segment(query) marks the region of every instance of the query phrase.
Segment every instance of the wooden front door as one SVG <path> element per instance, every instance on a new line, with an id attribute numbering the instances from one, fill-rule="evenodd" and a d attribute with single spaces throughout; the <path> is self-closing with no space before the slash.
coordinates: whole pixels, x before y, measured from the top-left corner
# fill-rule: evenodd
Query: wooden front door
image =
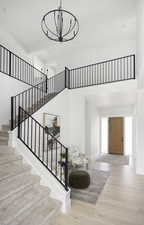
<path id="1" fill-rule="evenodd" d="M 112 118 L 109 118 L 109 154 L 118 154 L 123 155 L 124 152 L 123 147 L 124 149 L 123 143 L 124 123 L 124 119 L 120 117 L 116 117 Z"/>

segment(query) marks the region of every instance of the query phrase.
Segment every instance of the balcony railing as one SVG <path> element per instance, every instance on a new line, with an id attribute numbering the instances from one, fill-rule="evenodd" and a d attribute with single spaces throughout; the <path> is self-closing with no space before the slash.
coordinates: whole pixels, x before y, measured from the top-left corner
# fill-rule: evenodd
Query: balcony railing
<path id="1" fill-rule="evenodd" d="M 4 46 L 0 45 L 0 72 L 1 72 L 7 75 L 16 79 L 32 86 L 34 86 L 39 83 L 43 81 L 46 81 L 47 77 L 46 75 L 26 61 L 15 54 L 6 48 Z"/>
<path id="2" fill-rule="evenodd" d="M 77 68 L 69 70 L 67 70 L 67 74 L 69 74 L 69 77 L 67 78 L 69 86 L 70 89 L 86 87 L 94 85 L 106 84 L 109 83 L 121 81 L 133 79 L 135 79 L 135 55 L 130 55 L 128 56 L 127 56 L 115 59 L 97 63 L 95 64 L 90 65 Z"/>

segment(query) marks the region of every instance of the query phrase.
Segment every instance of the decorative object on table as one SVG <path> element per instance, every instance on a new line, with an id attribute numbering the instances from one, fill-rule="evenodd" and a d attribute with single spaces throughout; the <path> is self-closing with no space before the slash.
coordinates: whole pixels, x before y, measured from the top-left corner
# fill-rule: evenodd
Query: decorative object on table
<path id="1" fill-rule="evenodd" d="M 53 127 L 57 127 L 58 125 L 58 120 L 56 115 L 53 119 L 52 123 Z"/>
<path id="2" fill-rule="evenodd" d="M 58 138 L 60 135 L 60 116 L 52 114 L 46 113 L 44 113 L 43 116 L 43 122 L 44 120 L 43 125 L 45 127 L 45 131 L 51 133 L 54 137 Z"/>
<path id="3" fill-rule="evenodd" d="M 85 154 L 83 154 L 79 152 L 79 148 L 76 146 L 71 146 L 69 149 L 69 167 L 72 169 L 79 168 L 83 168 L 88 169 L 88 160 Z"/>
<path id="4" fill-rule="evenodd" d="M 88 172 L 81 170 L 75 170 L 77 171 L 72 171 L 69 176 L 69 186 L 73 188 L 79 189 L 83 189 L 88 188 L 88 187 L 90 184 L 90 177 L 88 173 Z"/>
<path id="5" fill-rule="evenodd" d="M 79 31 L 79 23 L 76 17 L 70 12 L 62 9 L 62 1 L 60 1 L 60 6 L 56 9 L 50 11 L 43 16 L 41 23 L 41 27 L 45 35 L 51 40 L 59 42 L 66 42 L 71 40 L 75 38 Z"/>
<path id="6" fill-rule="evenodd" d="M 79 150 L 77 146 L 71 146 L 69 149 L 68 163 L 69 173 L 73 172 L 71 171 L 76 171 L 81 168 L 83 169 L 87 169 L 88 167 L 88 160 L 85 155 L 86 154 L 83 154 L 79 153 Z M 65 153 L 61 153 L 60 155 L 61 157 L 60 156 L 59 166 L 60 164 L 63 168 L 63 173 L 65 173 L 64 170 L 65 172 L 65 167 L 66 155 Z"/>

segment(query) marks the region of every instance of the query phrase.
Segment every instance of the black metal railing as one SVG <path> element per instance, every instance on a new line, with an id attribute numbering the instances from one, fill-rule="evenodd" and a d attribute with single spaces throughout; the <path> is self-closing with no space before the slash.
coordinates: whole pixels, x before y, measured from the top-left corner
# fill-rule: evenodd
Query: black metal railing
<path id="1" fill-rule="evenodd" d="M 127 56 L 102 62 L 90 65 L 77 68 L 69 70 L 67 70 L 67 74 L 69 74 L 69 76 L 67 79 L 68 86 L 70 89 L 77 88 L 85 87 L 94 85 L 98 85 L 103 84 L 126 80 L 135 79 L 135 55 L 131 55 Z"/>
<path id="2" fill-rule="evenodd" d="M 22 92 L 15 96 L 11 97 L 11 130 L 15 129 L 17 127 L 18 123 L 18 113 L 19 105 L 31 115 L 38 110 L 48 102 L 54 97 L 58 94 L 65 89 L 65 71 L 64 71 L 60 73 L 47 80 L 47 82 L 44 81 Z"/>
<path id="3" fill-rule="evenodd" d="M 47 80 L 47 92 L 50 93 L 59 93 L 65 89 L 65 71 L 63 71 L 53 76 Z"/>
<path id="4" fill-rule="evenodd" d="M 60 183 L 64 187 L 67 192 L 68 190 L 68 150 L 55 136 L 59 130 L 50 132 L 50 130 L 43 127 L 39 122 L 34 119 L 31 115 L 38 110 L 58 94 L 66 88 L 72 89 L 74 88 L 78 88 L 109 83 L 126 80 L 135 79 L 135 55 L 132 55 L 98 63 L 69 70 L 66 66 L 65 70 L 48 79 L 46 75 L 31 65 L 27 62 L 10 51 L 6 48 L 0 45 L 0 72 L 4 73 L 14 78 L 32 86 L 31 88 L 22 92 L 15 96 L 11 97 L 11 130 L 15 129 L 18 125 L 18 137 L 35 156 Z"/>
<path id="5" fill-rule="evenodd" d="M 66 66 L 65 68 L 65 88 L 70 88 L 70 68 L 69 70 Z"/>
<path id="6" fill-rule="evenodd" d="M 65 189 L 67 192 L 68 190 L 68 149 L 50 133 L 47 131 L 46 133 L 44 127 L 30 115 L 30 114 L 20 107 L 19 106 L 18 121 L 18 137 L 35 156 L 61 184 Z M 51 140 L 54 140 L 52 145 Z"/>
<path id="7" fill-rule="evenodd" d="M 29 63 L 24 60 L 6 48 L 4 46 L 0 45 L 0 72 L 1 72 L 23 82 L 32 86 L 34 86 L 39 83 L 43 81 L 46 81 L 47 77 L 43 72 L 37 69 Z"/>

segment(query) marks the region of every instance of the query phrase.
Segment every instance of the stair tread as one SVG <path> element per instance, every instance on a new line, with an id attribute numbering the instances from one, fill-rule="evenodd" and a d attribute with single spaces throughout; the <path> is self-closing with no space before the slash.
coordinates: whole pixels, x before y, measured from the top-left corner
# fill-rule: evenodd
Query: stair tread
<path id="1" fill-rule="evenodd" d="M 1 153 L 0 151 L 0 165 L 3 164 L 7 163 L 12 161 L 21 160 L 23 159 L 21 155 L 11 154 L 13 153 L 9 153 L 5 154 L 7 153 Z"/>
<path id="2" fill-rule="evenodd" d="M 11 179 L 5 179 L 7 180 L 0 181 L 0 188 L 1 192 L 0 199 L 1 200 L 6 198 L 12 194 L 13 194 L 19 191 L 24 189 L 26 187 L 34 184 L 40 181 L 40 178 L 39 177 L 34 175 L 30 175 L 26 173 L 27 174 L 22 174 L 22 175 L 20 174 L 16 176 L 9 178 Z"/>
<path id="3" fill-rule="evenodd" d="M 7 147 L 8 143 L 8 140 L 0 140 L 0 145 L 6 145 Z"/>
<path id="4" fill-rule="evenodd" d="M 8 137 L 9 135 L 8 131 L 1 131 L 0 129 L 0 136 L 4 136 Z"/>
<path id="5" fill-rule="evenodd" d="M 14 149 L 8 146 L 6 146 L 0 145 L 0 153 L 6 153 L 6 154 L 10 153 L 14 153 Z"/>
<path id="6" fill-rule="evenodd" d="M 0 135 L 0 141 L 3 140 L 8 140 L 10 138 L 8 136 L 4 136 Z"/>
<path id="7" fill-rule="evenodd" d="M 30 208 L 35 207 L 35 205 L 40 201 L 45 198 L 48 202 L 52 202 L 51 201 L 49 197 L 49 189 L 39 185 L 38 186 L 26 188 L 26 189 L 19 192 L 17 194 L 10 197 L 1 201 L 0 202 L 0 225 L 1 223 L 6 224 L 10 223 L 19 216 L 22 220 L 26 214 L 28 215 L 30 210 L 33 210 Z"/>
<path id="8" fill-rule="evenodd" d="M 10 130 L 10 125 L 8 124 L 4 124 L 6 125 L 2 125 L 2 129 L 3 131 L 7 131 Z"/>
<path id="9" fill-rule="evenodd" d="M 30 171 L 31 167 L 28 165 L 26 165 L 22 164 L 22 161 L 20 165 L 19 163 L 18 165 L 17 161 L 13 161 L 2 165 L 0 165 L 0 181 L 5 180 L 3 179 L 7 179 L 12 176 L 15 176 L 26 171 Z"/>
<path id="10" fill-rule="evenodd" d="M 51 199 L 44 199 L 36 204 L 34 208 L 33 206 L 29 211 L 29 213 L 26 212 L 26 214 L 24 211 L 23 215 L 18 216 L 14 221 L 9 224 L 13 225 L 41 225 L 48 224 L 48 222 L 52 222 L 51 221 L 55 216 L 60 207 L 60 204 L 55 201 Z"/>

